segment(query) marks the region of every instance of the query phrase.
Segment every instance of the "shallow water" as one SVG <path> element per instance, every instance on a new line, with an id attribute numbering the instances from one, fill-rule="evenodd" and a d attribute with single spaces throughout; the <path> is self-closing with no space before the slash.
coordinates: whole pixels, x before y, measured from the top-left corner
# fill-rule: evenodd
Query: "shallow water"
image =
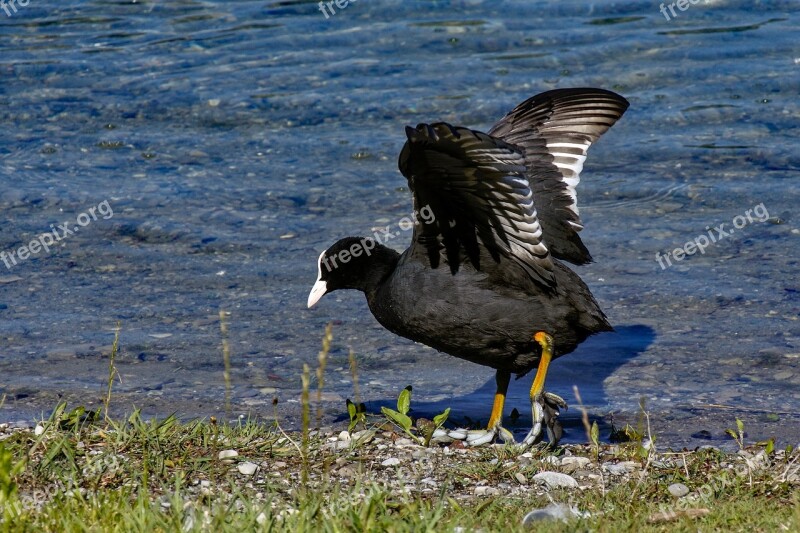
<path id="1" fill-rule="evenodd" d="M 542 90 L 568 86 L 600 86 L 618 91 L 632 102 L 626 116 L 591 150 L 579 191 L 585 241 L 597 262 L 579 269 L 618 331 L 596 337 L 553 365 L 547 388 L 572 400 L 576 384 L 592 417 L 635 423 L 640 398 L 645 398 L 654 432 L 665 446 L 730 445 L 723 432 L 741 417 L 752 440 L 776 436 L 781 445 L 800 441 L 800 331 L 798 189 L 800 174 L 800 5 L 796 2 L 700 2 L 667 21 L 655 2 L 356 1 L 326 20 L 314 1 L 147 2 L 34 0 L 9 16 L 0 11 L 0 117 L 4 126 L 0 155 L 0 251 L 14 252 L 53 225 L 87 223 L 46 250 L 0 269 L 0 395 L 6 394 L 0 421 L 31 420 L 61 400 L 97 407 L 103 397 L 114 327 L 121 321 L 121 345 L 112 408 L 123 413 L 136 404 L 148 415 L 217 416 L 226 414 L 219 311 L 228 311 L 233 415 L 250 414 L 296 425 L 302 365 L 315 366 L 324 325 L 334 320 L 334 339 L 325 380 L 325 420 L 341 418 L 344 398 L 355 397 L 347 360 L 350 348 L 357 355 L 360 396 L 373 408 L 390 403 L 404 385 L 413 384 L 415 413 L 430 415 L 450 405 L 456 418 L 486 419 L 493 390 L 492 372 L 393 336 L 376 324 L 359 293 L 335 292 L 313 310 L 304 309 L 320 251 L 340 237 L 395 225 L 410 212 L 410 197 L 396 164 L 405 125 L 439 119 L 484 130 L 520 101 Z M 662 269 L 655 258 L 747 213 L 754 220 L 691 256 Z M 526 421 L 528 378 L 514 383 L 507 410 L 517 407 Z M 567 440 L 585 440 L 576 408 L 565 413 Z M 391 244 L 403 250 L 411 235 L 398 229 Z"/>

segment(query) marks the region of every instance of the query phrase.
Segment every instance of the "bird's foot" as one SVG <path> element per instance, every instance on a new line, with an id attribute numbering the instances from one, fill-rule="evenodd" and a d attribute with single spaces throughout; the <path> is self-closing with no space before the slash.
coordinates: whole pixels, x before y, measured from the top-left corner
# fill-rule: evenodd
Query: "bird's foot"
<path id="1" fill-rule="evenodd" d="M 514 444 L 515 442 L 512 433 L 504 427 L 498 425 L 496 427 L 480 430 L 472 430 L 462 429 L 448 430 L 441 428 L 436 430 L 433 435 L 433 438 L 441 438 L 446 437 L 456 440 L 463 441 L 470 446 L 478 446 L 494 442 L 499 437 L 505 444 Z"/>
<path id="2" fill-rule="evenodd" d="M 528 434 L 522 442 L 523 447 L 530 446 L 540 441 L 543 436 L 541 428 L 545 427 L 547 434 L 550 446 L 556 446 L 562 435 L 562 428 L 557 419 L 560 413 L 560 409 L 567 410 L 567 404 L 565 400 L 559 396 L 555 394 L 547 392 L 543 392 L 534 396 L 531 401 L 532 415 L 532 427 Z"/>

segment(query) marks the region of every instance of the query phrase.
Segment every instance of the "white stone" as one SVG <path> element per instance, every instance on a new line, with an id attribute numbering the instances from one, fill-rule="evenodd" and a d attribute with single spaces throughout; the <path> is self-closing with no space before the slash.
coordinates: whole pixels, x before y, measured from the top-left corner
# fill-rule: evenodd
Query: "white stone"
<path id="1" fill-rule="evenodd" d="M 474 494 L 477 496 L 496 496 L 500 494 L 500 492 L 497 488 L 486 486 L 479 486 L 474 488 Z"/>
<path id="2" fill-rule="evenodd" d="M 219 452 L 218 457 L 221 460 L 231 459 L 239 456 L 238 451 L 230 449 L 228 450 L 223 450 Z"/>
<path id="3" fill-rule="evenodd" d="M 251 462 L 244 462 L 239 464 L 237 468 L 240 473 L 247 476 L 251 476 L 257 471 L 258 467 L 257 465 Z"/>
<path id="4" fill-rule="evenodd" d="M 38 436 L 42 435 L 45 431 L 45 429 L 43 425 L 39 424 L 37 424 L 34 430 L 34 434 L 37 436 Z"/>
<path id="5" fill-rule="evenodd" d="M 544 471 L 536 474 L 533 478 L 536 481 L 542 482 L 551 488 L 578 488 L 578 483 L 574 478 L 566 474 L 556 472 Z"/>
<path id="6" fill-rule="evenodd" d="M 584 468 L 592 462 L 589 458 L 577 456 L 566 456 L 561 459 L 561 466 L 573 466 L 577 469 L 578 468 Z"/>
<path id="7" fill-rule="evenodd" d="M 396 466 L 400 464 L 400 460 L 396 458 L 390 458 L 385 460 L 381 463 L 383 467 L 387 467 Z"/>
<path id="8" fill-rule="evenodd" d="M 673 497 L 680 498 L 687 495 L 690 491 L 688 487 L 682 483 L 674 483 L 669 486 L 668 489 L 669 492 Z"/>

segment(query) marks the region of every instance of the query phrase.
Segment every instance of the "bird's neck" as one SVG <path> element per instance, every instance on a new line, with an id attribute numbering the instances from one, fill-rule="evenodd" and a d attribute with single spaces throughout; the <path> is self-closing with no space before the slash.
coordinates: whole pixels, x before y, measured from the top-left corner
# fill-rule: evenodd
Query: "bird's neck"
<path id="1" fill-rule="evenodd" d="M 363 287 L 359 287 L 367 296 L 368 299 L 375 295 L 379 288 L 394 271 L 399 260 L 400 254 L 396 251 L 378 243 L 371 252 L 368 265 L 370 265 L 363 279 Z"/>

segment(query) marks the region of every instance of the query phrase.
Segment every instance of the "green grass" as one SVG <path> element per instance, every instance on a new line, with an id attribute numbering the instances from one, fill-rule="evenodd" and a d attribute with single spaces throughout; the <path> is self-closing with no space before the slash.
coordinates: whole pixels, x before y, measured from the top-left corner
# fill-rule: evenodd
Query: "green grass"
<path id="1" fill-rule="evenodd" d="M 537 522 L 536 531 L 800 531 L 800 450 L 774 450 L 770 443 L 729 455 L 713 449 L 676 453 L 656 452 L 645 407 L 638 431 L 628 426 L 616 433 L 634 441 L 616 446 L 599 443 L 581 403 L 589 443 L 550 450 L 499 446 L 466 449 L 460 444 L 421 446 L 427 426 L 417 419 L 416 427 L 365 414 L 360 403 L 355 358 L 350 356 L 357 405 L 348 401 L 353 433 L 349 440 L 334 436 L 348 425 L 325 432 L 311 429 L 311 368 L 303 365 L 302 431 L 286 434 L 277 424 L 248 420 L 222 425 L 213 420 L 142 419 L 137 410 L 124 420 L 109 417 L 119 326 L 110 358 L 108 384 L 102 414 L 60 404 L 35 430 L 10 430 L 0 426 L 0 531 L 216 531 L 504 531 L 526 530 L 521 523 L 527 512 L 557 502 L 569 505 L 583 513 L 568 522 Z M 533 482 L 533 476 L 544 470 L 573 474 L 580 488 L 548 490 Z M 318 407 L 332 334 L 327 327 L 316 373 Z M 677 500 L 666 490 L 672 483 L 685 483 L 697 498 Z M 553 459 L 566 454 L 588 459 L 580 471 Z M 229 401 L 231 353 L 224 341 L 226 409 Z M 617 476 L 603 468 L 626 460 L 634 474 Z M 398 414 L 406 415 L 411 390 L 398 401 Z M 253 475 L 240 472 L 246 462 L 259 466 Z M 220 451 L 236 450 L 236 458 L 220 458 Z M 221 334 L 226 339 L 225 314 L 220 314 Z M 744 448 L 743 426 L 738 422 L 739 445 Z M 398 459 L 400 464 L 383 464 L 387 458 Z M 493 495 L 478 494 L 480 489 L 492 489 Z M 651 445 L 644 446 L 645 432 Z"/>
<path id="2" fill-rule="evenodd" d="M 522 531 L 521 520 L 528 511 L 554 501 L 567 503 L 591 515 L 568 523 L 542 522 L 538 531 L 800 531 L 800 486 L 796 479 L 800 454 L 780 452 L 766 458 L 761 468 L 745 470 L 743 457 L 710 450 L 681 454 L 652 454 L 644 459 L 635 446 L 602 446 L 600 462 L 636 460 L 645 473 L 615 482 L 609 478 L 590 482 L 584 490 L 540 490 L 486 497 L 471 495 L 476 482 L 500 487 L 518 483 L 514 476 L 519 473 L 529 479 L 541 469 L 559 470 L 547 463 L 550 452 L 535 449 L 529 459 L 521 460 L 522 451 L 509 446 L 459 451 L 434 447 L 428 467 L 437 479 L 437 490 L 402 492 L 404 485 L 416 486 L 414 460 L 397 470 L 380 467 L 380 448 L 403 436 L 384 423 L 364 434 L 376 439 L 335 452 L 328 447 L 330 436 L 316 432 L 286 435 L 277 426 L 247 421 L 231 426 L 204 421 L 181 422 L 175 418 L 145 421 L 136 412 L 126 420 L 102 420 L 77 410 L 68 412 L 62 404 L 43 425 L 44 432 L 38 436 L 31 430 L 15 431 L 0 439 L 0 531 L 451 531 L 457 527 L 487 531 Z M 666 487 L 679 481 L 707 496 L 688 507 L 708 509 L 708 514 L 699 518 L 682 517 L 672 522 L 648 523 L 648 518 L 675 505 Z M 261 465 L 255 476 L 243 476 L 236 468 L 242 460 Z M 569 453 L 594 458 L 593 446 L 568 446 Z M 235 449 L 240 455 L 228 463 L 217 458 L 220 450 Z M 338 474 L 339 465 L 350 465 L 359 471 L 353 478 Z"/>

